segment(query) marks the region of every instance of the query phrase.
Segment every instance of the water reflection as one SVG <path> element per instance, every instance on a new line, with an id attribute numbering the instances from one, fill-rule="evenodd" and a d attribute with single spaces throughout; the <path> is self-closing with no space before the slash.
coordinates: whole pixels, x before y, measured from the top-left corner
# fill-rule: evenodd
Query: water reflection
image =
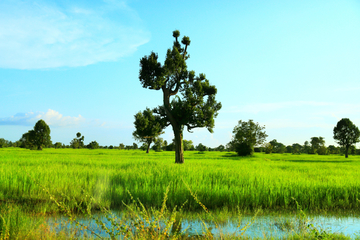
<path id="1" fill-rule="evenodd" d="M 336 233 L 343 234 L 353 239 L 360 237 L 360 218 L 353 216 L 340 217 L 328 216 L 313 216 L 302 219 L 298 216 L 257 216 L 254 218 L 251 216 L 243 216 L 240 221 L 235 219 L 230 219 L 226 222 L 221 223 L 218 229 L 214 223 L 201 221 L 202 220 L 182 220 L 181 232 L 185 233 L 187 235 L 202 235 L 205 229 L 204 227 L 204 223 L 210 228 L 213 235 L 218 237 L 222 234 L 235 236 L 243 233 L 243 235 L 252 238 L 262 238 L 266 237 L 285 238 L 290 235 L 298 233 L 301 231 L 307 231 L 313 229 L 320 231 L 324 230 L 328 233 Z M 76 223 L 70 224 L 66 218 L 53 218 L 48 221 L 57 231 L 69 230 L 75 228 Z M 96 233 L 104 237 L 108 237 L 105 231 L 100 228 L 93 219 L 81 218 L 76 219 L 82 224 L 87 226 Z M 104 216 L 96 216 L 110 228 L 111 224 Z M 77 231 L 82 236 L 91 234 L 92 233 L 88 230 Z M 252 219 L 253 221 L 246 229 L 246 231 L 241 231 Z M 313 225 L 313 227 L 309 227 L 309 223 Z"/>

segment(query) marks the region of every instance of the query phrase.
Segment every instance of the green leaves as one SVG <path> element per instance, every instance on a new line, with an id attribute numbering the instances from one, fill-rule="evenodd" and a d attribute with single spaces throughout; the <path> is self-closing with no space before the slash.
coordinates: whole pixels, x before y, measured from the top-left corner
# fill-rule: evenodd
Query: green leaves
<path id="1" fill-rule="evenodd" d="M 254 147 L 254 146 L 263 144 L 265 140 L 268 135 L 264 132 L 265 126 L 261 126 L 257 123 L 254 123 L 253 119 L 247 122 L 240 120 L 233 130 L 233 144 L 240 146 L 238 153 L 238 154 L 242 153 L 243 148 L 249 149 Z"/>
<path id="2" fill-rule="evenodd" d="M 143 87 L 146 88 L 158 90 L 162 87 L 165 82 L 164 71 L 164 70 L 161 65 L 157 60 L 158 59 L 158 55 L 153 52 L 148 56 L 144 56 L 140 61 L 140 67 L 139 78 L 141 82 Z"/>
<path id="3" fill-rule="evenodd" d="M 41 150 L 42 150 L 42 148 L 46 146 L 51 144 L 50 129 L 46 122 L 42 120 L 39 120 L 35 125 L 33 130 L 31 130 L 24 134 L 20 140 L 21 142 L 21 147 L 32 149 L 38 148 L 36 149 Z"/>
<path id="4" fill-rule="evenodd" d="M 338 142 L 338 144 L 344 147 L 348 148 L 352 145 L 358 142 L 359 142 L 360 132 L 357 126 L 352 123 L 348 118 L 342 118 L 337 124 L 334 128 L 333 131 L 334 135 L 334 139 Z"/>
<path id="5" fill-rule="evenodd" d="M 135 117 L 134 125 L 136 130 L 133 133 L 134 138 L 139 141 L 144 142 L 151 143 L 155 137 L 159 136 L 162 132 L 164 127 L 161 124 L 161 119 L 159 115 L 154 115 L 152 110 L 148 108 L 142 112 L 138 112 L 134 117 Z"/>

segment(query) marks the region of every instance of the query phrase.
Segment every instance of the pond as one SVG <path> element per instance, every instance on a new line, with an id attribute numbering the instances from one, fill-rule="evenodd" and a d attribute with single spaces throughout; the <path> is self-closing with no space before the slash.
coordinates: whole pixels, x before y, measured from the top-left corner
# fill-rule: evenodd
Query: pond
<path id="1" fill-rule="evenodd" d="M 181 229 L 180 232 L 185 235 L 191 236 L 198 235 L 203 235 L 206 226 L 216 238 L 222 235 L 233 236 L 240 235 L 252 238 L 265 238 L 263 237 L 285 238 L 290 235 L 299 234 L 307 232 L 316 232 L 325 234 L 334 233 L 342 234 L 353 239 L 360 237 L 360 218 L 353 216 L 345 216 L 341 217 L 337 216 L 308 216 L 305 218 L 298 215 L 289 215 L 269 216 L 244 216 L 238 219 L 232 218 L 219 224 L 218 227 L 210 221 L 205 221 L 198 219 L 182 219 Z M 110 220 L 103 215 L 96 215 L 91 219 L 83 217 L 77 219 L 77 222 L 88 227 L 89 230 L 77 230 L 78 234 L 82 236 L 91 235 L 95 238 L 95 234 L 91 234 L 91 230 L 102 237 L 110 237 L 99 225 L 99 220 L 110 230 L 112 226 Z M 77 229 L 76 222 L 71 223 L 64 216 L 60 218 L 49 218 L 49 224 L 57 231 L 67 231 Z M 118 213 L 114 215 L 127 225 L 131 225 L 132 222 L 126 219 L 121 219 L 123 215 Z M 161 229 L 165 229 L 166 222 L 160 221 Z"/>

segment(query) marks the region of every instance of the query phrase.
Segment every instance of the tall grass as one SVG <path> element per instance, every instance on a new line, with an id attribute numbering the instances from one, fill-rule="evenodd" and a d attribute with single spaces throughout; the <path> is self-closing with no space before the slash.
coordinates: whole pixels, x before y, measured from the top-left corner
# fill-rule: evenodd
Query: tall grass
<path id="1" fill-rule="evenodd" d="M 360 204 L 360 179 L 358 175 L 360 171 L 360 156 L 351 156 L 346 160 L 341 156 L 295 155 L 283 154 L 257 154 L 253 157 L 239 157 L 232 153 L 222 152 L 208 152 L 201 154 L 194 152 L 185 152 L 185 165 L 174 164 L 174 152 L 166 152 L 146 154 L 142 151 L 110 150 L 101 150 L 45 149 L 41 152 L 15 148 L 0 149 L 0 203 L 12 203 L 36 212 L 54 213 L 60 211 L 38 184 L 45 187 L 75 211 L 79 204 L 92 204 L 92 208 L 108 207 L 112 209 L 120 209 L 132 201 L 127 191 L 130 191 L 135 199 L 140 199 L 144 206 L 162 208 L 163 194 L 169 185 L 168 202 L 170 209 L 188 202 L 184 207 L 184 211 L 201 211 L 201 207 L 193 198 L 187 188 L 186 183 L 206 207 L 212 210 L 227 209 L 231 211 L 237 209 L 251 211 L 259 209 L 295 211 L 297 207 L 292 197 L 307 211 L 357 211 Z M 83 202 L 84 194 L 89 194 L 96 200 L 96 204 Z"/>

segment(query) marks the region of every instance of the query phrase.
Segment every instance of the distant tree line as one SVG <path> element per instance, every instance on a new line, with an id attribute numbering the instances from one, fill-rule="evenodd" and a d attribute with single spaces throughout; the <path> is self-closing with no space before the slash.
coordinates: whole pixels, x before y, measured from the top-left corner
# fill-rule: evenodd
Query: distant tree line
<path id="1" fill-rule="evenodd" d="M 360 155 L 360 149 L 356 149 L 355 144 L 359 142 L 360 132 L 358 128 L 347 118 L 342 118 L 334 128 L 334 139 L 338 142 L 339 146 L 330 145 L 326 146 L 324 137 L 312 137 L 307 141 L 302 144 L 296 143 L 287 146 L 275 139 L 265 142 L 267 136 L 264 130 L 266 126 L 261 126 L 252 120 L 246 121 L 239 121 L 233 131 L 233 138 L 226 146 L 220 145 L 214 148 L 207 147 L 201 143 L 195 146 L 191 140 L 182 139 L 183 151 L 197 151 L 201 152 L 208 151 L 234 151 L 243 156 L 250 155 L 256 152 L 262 152 L 267 154 L 276 153 L 281 154 L 285 153 L 298 154 L 314 154 L 323 155 L 334 154 L 353 155 Z M 153 117 L 151 110 L 147 109 L 142 113 L 140 111 L 135 117 L 136 131 L 132 134 L 136 140 L 143 144 L 139 147 L 135 142 L 131 145 L 125 145 L 121 143 L 117 146 L 101 146 L 95 141 L 91 141 L 87 146 L 84 142 L 85 137 L 80 132 L 76 133 L 76 137 L 72 139 L 68 145 L 66 145 L 60 142 L 52 143 L 50 135 L 50 128 L 43 120 L 39 120 L 35 125 L 33 129 L 23 134 L 21 138 L 15 142 L 10 141 L 0 138 L 0 148 L 13 147 L 27 148 L 34 150 L 41 150 L 44 148 L 68 148 L 79 149 L 83 148 L 94 149 L 110 149 L 129 150 L 140 149 L 148 152 L 152 143 L 151 149 L 157 152 L 164 151 L 175 151 L 176 147 L 175 139 L 169 143 L 158 136 L 162 133 L 162 128 L 156 122 Z"/>

